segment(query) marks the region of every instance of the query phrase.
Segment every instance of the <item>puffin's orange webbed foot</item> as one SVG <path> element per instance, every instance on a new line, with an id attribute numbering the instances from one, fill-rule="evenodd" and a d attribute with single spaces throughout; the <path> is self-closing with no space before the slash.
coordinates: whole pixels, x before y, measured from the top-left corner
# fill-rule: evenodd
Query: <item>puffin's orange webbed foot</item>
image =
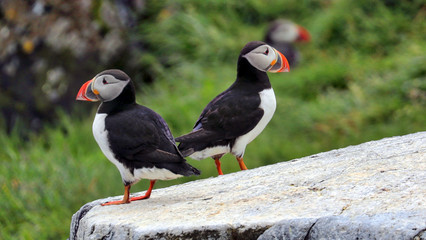
<path id="1" fill-rule="evenodd" d="M 123 198 L 123 200 L 115 201 L 113 201 L 101 204 L 102 206 L 113 205 L 117 205 L 130 203 L 130 202 L 129 200 L 125 201 Z"/>
<path id="2" fill-rule="evenodd" d="M 135 201 L 139 200 L 148 199 L 150 196 L 154 185 L 156 181 L 157 180 L 152 180 L 151 179 L 149 188 L 145 194 L 145 195 L 137 197 L 133 197 L 129 200 L 131 201 Z"/>
<path id="3" fill-rule="evenodd" d="M 123 199 L 118 201 L 113 201 L 101 204 L 102 206 L 113 205 L 117 205 L 130 203 L 129 197 L 130 193 L 130 189 L 131 185 L 127 185 L 126 187 L 125 185 L 125 191 L 123 197 Z"/>
<path id="4" fill-rule="evenodd" d="M 239 164 L 241 170 L 248 170 L 248 169 L 245 164 L 242 157 L 240 158 L 241 157 L 237 157 L 237 160 Z"/>
<path id="5" fill-rule="evenodd" d="M 221 169 L 221 165 L 220 158 L 214 158 L 214 159 L 218 173 L 218 175 L 223 175 L 223 173 Z"/>

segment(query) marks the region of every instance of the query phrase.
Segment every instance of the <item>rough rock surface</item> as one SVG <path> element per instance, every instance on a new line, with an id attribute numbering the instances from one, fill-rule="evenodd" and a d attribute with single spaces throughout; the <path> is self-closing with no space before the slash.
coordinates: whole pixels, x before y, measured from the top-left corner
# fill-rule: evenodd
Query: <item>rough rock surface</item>
<path id="1" fill-rule="evenodd" d="M 99 203 L 121 198 L 121 196 L 93 201 L 83 206 L 72 218 L 70 239 L 245 239 L 414 239 L 424 239 L 426 228 L 426 131 L 404 136 L 388 138 L 263 167 L 155 190 L 150 199 L 131 203 L 126 205 L 101 207 Z"/>

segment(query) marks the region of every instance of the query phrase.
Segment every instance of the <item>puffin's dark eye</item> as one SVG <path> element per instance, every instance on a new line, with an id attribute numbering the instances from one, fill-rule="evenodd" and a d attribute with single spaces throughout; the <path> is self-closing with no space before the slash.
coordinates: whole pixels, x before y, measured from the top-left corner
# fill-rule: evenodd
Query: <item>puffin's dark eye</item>
<path id="1" fill-rule="evenodd" d="M 269 49 L 267 48 L 264 53 L 266 55 L 270 54 L 269 53 Z"/>
<path id="2" fill-rule="evenodd" d="M 104 84 L 108 84 L 108 83 L 105 79 L 104 77 L 102 83 Z"/>

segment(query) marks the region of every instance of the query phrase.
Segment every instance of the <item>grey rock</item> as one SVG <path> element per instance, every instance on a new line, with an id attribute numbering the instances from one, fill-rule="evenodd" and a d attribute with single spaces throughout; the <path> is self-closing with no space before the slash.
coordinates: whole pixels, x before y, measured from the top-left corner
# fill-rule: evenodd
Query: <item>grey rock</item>
<path id="1" fill-rule="evenodd" d="M 426 225 L 426 131 L 399 137 L 394 137 L 370 142 L 258 168 L 154 190 L 150 199 L 123 205 L 101 207 L 100 203 L 122 198 L 122 196 L 99 200 L 86 204 L 72 218 L 70 239 L 231 239 L 276 239 L 369 239 L 401 239 L 424 238 Z M 143 191 L 134 195 L 142 195 Z"/>
<path id="2" fill-rule="evenodd" d="M 412 239 L 420 230 L 426 226 L 426 211 L 418 211 L 416 212 L 398 212 L 379 214 L 371 216 L 365 215 L 353 217 L 339 216 L 324 217 L 319 219 L 312 228 L 308 235 L 310 239 L 397 239 L 401 240 L 406 239 Z"/>
<path id="3" fill-rule="evenodd" d="M 294 219 L 281 221 L 270 228 L 261 235 L 258 240 L 273 240 L 316 239 L 401 239 L 413 239 L 413 236 L 417 236 L 422 229 L 426 224 L 426 210 L 415 212 L 400 212 L 379 214 L 371 216 L 367 215 L 355 216 L 356 217 L 336 216 L 323 217 L 318 219 Z"/>
<path id="4" fill-rule="evenodd" d="M 267 230 L 260 236 L 259 236 L 258 240 L 290 240 L 305 239 L 313 225 L 316 223 L 317 219 L 313 218 L 302 218 L 298 219 L 292 219 L 281 221 L 276 224 Z"/>

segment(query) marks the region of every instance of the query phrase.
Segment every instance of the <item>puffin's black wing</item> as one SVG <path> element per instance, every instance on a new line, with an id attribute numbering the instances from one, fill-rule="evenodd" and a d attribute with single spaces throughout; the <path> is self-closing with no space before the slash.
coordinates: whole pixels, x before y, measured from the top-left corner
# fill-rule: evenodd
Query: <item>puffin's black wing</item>
<path id="1" fill-rule="evenodd" d="M 106 127 L 108 131 L 108 138 L 111 148 L 117 159 L 128 162 L 132 162 L 136 165 L 146 166 L 155 165 L 158 163 L 185 162 L 185 161 L 175 145 L 172 135 L 166 123 L 158 114 L 146 107 L 136 105 L 132 108 L 112 115 L 106 118 Z"/>
<path id="2" fill-rule="evenodd" d="M 209 103 L 203 111 L 195 125 L 194 130 L 190 133 L 177 138 L 175 140 L 182 143 L 197 142 L 212 142 L 228 139 L 233 139 L 247 133 L 255 127 L 263 116 L 264 112 L 261 108 L 257 107 L 260 105 L 260 98 L 258 93 L 249 94 L 229 89 L 219 95 Z"/>

